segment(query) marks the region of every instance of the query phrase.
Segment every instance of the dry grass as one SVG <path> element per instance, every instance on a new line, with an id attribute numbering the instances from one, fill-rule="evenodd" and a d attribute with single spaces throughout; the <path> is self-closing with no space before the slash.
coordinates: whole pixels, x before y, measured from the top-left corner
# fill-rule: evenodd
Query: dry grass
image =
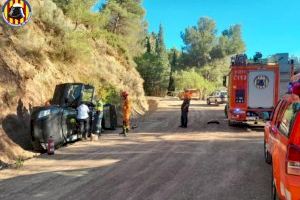
<path id="1" fill-rule="evenodd" d="M 10 44 L 0 47 L 0 72 L 4 72 L 5 76 L 0 76 L 0 119 L 4 119 L 9 114 L 16 114 L 17 100 L 21 99 L 27 109 L 31 106 L 36 106 L 43 105 L 45 101 L 51 98 L 55 85 L 66 82 L 79 82 L 94 84 L 99 92 L 103 88 L 113 87 L 116 93 L 122 90 L 128 90 L 134 103 L 134 108 L 137 112 L 142 113 L 147 109 L 147 102 L 144 96 L 143 81 L 133 65 L 130 65 L 127 60 L 126 55 L 122 55 L 119 50 L 107 44 L 103 39 L 93 40 L 88 39 L 83 36 L 88 35 L 88 30 L 80 29 L 76 32 L 72 32 L 74 25 L 69 19 L 67 19 L 51 0 L 37 0 L 32 2 L 33 9 L 37 17 L 24 27 L 21 32 L 13 30 L 0 23 L 0 28 L 1 35 L 7 35 L 7 37 L 0 37 L 0 44 L 6 44 L 8 39 Z M 6 136 L 0 125 L 0 160 L 6 161 L 12 159 L 16 159 L 26 153 Z M 9 107 L 3 105 L 2 103 L 9 104 Z M 9 75 L 9 79 L 4 77 Z"/>

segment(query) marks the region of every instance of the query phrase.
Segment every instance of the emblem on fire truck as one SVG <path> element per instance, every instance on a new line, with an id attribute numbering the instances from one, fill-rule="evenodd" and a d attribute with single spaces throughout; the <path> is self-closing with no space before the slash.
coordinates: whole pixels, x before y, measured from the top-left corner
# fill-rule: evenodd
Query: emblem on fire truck
<path id="1" fill-rule="evenodd" d="M 256 88 L 261 89 L 265 89 L 269 86 L 269 82 L 270 82 L 268 77 L 264 75 L 259 75 L 254 79 L 254 83 L 256 87 Z"/>
<path id="2" fill-rule="evenodd" d="M 2 13 L 2 16 L 5 22 L 9 25 L 17 27 L 23 26 L 30 20 L 31 16 L 31 12 L 32 12 L 30 4 L 25 0 L 7 0 L 4 4 L 1 9 Z"/>

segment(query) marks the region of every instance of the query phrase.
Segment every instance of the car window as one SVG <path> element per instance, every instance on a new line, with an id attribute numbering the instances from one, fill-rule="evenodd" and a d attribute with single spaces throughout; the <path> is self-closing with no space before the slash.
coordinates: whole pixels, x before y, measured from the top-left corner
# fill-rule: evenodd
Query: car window
<path id="1" fill-rule="evenodd" d="M 284 100 L 283 99 L 279 107 L 278 108 L 277 112 L 274 114 L 274 119 L 275 117 L 274 121 L 274 125 L 278 127 L 279 129 L 279 125 L 283 116 L 285 110 L 287 105 L 287 102 Z"/>
<path id="2" fill-rule="evenodd" d="M 279 129 L 281 133 L 288 137 L 289 137 L 290 131 L 292 125 L 294 120 L 297 113 L 300 109 L 300 103 L 292 103 L 292 104 L 288 106 L 288 107 L 284 113 L 283 117 L 279 125 Z"/>
<path id="3" fill-rule="evenodd" d="M 276 106 L 273 111 L 270 119 L 272 120 L 270 121 L 274 121 L 276 117 L 275 114 L 278 114 L 279 111 L 283 102 L 282 100 L 280 101 L 279 102 Z"/>

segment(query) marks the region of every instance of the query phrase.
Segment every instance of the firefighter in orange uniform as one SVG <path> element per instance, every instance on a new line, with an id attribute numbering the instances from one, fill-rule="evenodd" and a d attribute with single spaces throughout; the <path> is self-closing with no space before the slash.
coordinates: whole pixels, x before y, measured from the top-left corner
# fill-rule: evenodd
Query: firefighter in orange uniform
<path id="1" fill-rule="evenodd" d="M 122 95 L 123 105 L 123 130 L 121 134 L 122 135 L 127 136 L 127 134 L 130 129 L 130 124 L 131 108 L 131 103 L 128 96 L 129 96 L 127 92 L 125 91 L 123 91 L 121 97 Z"/>

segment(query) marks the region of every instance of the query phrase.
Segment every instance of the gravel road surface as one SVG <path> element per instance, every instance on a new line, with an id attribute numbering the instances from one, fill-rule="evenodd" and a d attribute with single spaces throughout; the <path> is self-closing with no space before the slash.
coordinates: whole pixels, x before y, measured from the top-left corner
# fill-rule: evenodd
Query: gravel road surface
<path id="1" fill-rule="evenodd" d="M 263 162 L 263 133 L 261 128 L 228 127 L 227 122 L 224 118 L 223 106 L 208 106 L 202 101 L 192 101 L 189 117 L 189 126 L 186 130 L 179 128 L 180 106 L 181 102 L 171 98 L 159 99 L 159 105 L 158 109 L 140 120 L 137 128 L 127 138 L 119 137 L 117 133 L 103 135 L 99 141 L 92 141 L 79 142 L 57 150 L 55 156 L 42 155 L 36 158 L 26 161 L 21 169 L 10 169 L 0 171 L 0 200 L 34 200 L 38 199 L 53 200 L 69 200 L 80 199 L 103 200 L 220 200 L 270 200 L 270 186 L 271 168 Z M 206 124 L 211 120 L 219 120 L 220 124 Z"/>

